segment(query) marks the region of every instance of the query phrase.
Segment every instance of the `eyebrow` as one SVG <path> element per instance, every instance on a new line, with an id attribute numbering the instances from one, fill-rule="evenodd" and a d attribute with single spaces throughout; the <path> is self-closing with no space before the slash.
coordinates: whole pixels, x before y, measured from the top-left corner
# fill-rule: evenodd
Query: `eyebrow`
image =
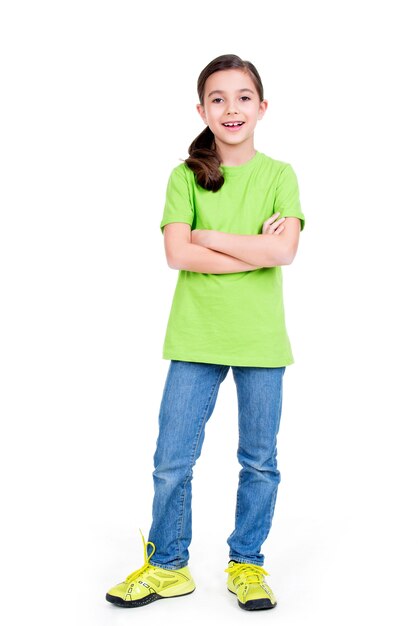
<path id="1" fill-rule="evenodd" d="M 215 91 L 211 91 L 208 95 L 208 97 L 210 97 L 214 94 L 217 93 L 224 94 L 225 92 L 221 90 L 213 90 Z M 242 92 L 247 91 L 253 94 L 255 93 L 250 89 L 248 88 L 244 88 L 242 89 L 237 90 L 237 92 Z"/>

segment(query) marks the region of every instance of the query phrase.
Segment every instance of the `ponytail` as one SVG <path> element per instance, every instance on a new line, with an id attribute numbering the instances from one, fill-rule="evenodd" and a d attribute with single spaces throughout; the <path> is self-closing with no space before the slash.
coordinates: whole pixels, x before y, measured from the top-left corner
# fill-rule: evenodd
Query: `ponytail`
<path id="1" fill-rule="evenodd" d="M 185 161 L 188 166 L 195 174 L 197 183 L 202 187 L 208 190 L 216 192 L 221 188 L 224 182 L 224 177 L 219 167 L 222 164 L 216 151 L 213 133 L 207 125 L 206 127 L 194 140 L 188 148 L 189 156 Z"/>

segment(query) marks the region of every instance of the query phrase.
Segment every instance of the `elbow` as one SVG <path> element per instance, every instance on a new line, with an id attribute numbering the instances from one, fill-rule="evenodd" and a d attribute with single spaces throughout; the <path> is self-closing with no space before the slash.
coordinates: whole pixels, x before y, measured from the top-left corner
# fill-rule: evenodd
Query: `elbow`
<path id="1" fill-rule="evenodd" d="M 182 269 L 179 267 L 179 263 L 177 259 L 170 256 L 167 256 L 167 261 L 168 267 L 171 269 L 176 269 L 174 270 Z"/>
<path id="2" fill-rule="evenodd" d="M 269 238 L 268 244 L 266 247 L 267 257 L 263 266 L 266 267 L 273 267 L 277 266 L 288 265 L 292 262 L 296 252 L 290 242 L 286 241 L 284 237 L 271 234 L 264 235 Z"/>
<path id="3" fill-rule="evenodd" d="M 184 257 L 177 252 L 176 254 L 171 253 L 166 256 L 168 267 L 169 265 L 170 269 L 179 270 L 184 269 Z"/>
<path id="4" fill-rule="evenodd" d="M 273 265 L 276 266 L 290 265 L 293 261 L 296 255 L 297 250 L 292 247 L 288 246 L 285 248 L 281 248 L 275 256 Z"/>
<path id="5" fill-rule="evenodd" d="M 184 260 L 187 255 L 186 250 L 190 242 L 191 235 L 190 226 L 184 223 L 169 223 L 164 226 L 164 244 L 166 260 L 170 269 L 182 269 Z"/>
<path id="6" fill-rule="evenodd" d="M 287 252 L 285 259 L 284 265 L 291 265 L 296 255 L 296 249 L 290 248 Z"/>
<path id="7" fill-rule="evenodd" d="M 181 254 L 181 247 L 177 246 L 166 246 L 166 260 L 169 268 L 176 270 L 182 269 L 183 256 L 185 256 Z"/>
<path id="8" fill-rule="evenodd" d="M 167 262 L 170 268 L 176 270 L 184 270 L 188 271 L 191 263 L 193 260 L 190 254 L 190 245 L 188 242 L 184 242 L 184 244 L 175 247 L 166 254 Z"/>

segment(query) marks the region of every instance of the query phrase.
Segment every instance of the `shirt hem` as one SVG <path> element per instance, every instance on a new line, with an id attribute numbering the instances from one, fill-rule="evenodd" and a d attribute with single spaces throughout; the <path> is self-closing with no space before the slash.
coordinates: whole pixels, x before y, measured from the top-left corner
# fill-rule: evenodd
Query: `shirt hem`
<path id="1" fill-rule="evenodd" d="M 207 356 L 203 357 L 182 355 L 164 352 L 162 358 L 165 360 L 175 360 L 193 362 L 197 362 L 222 365 L 250 367 L 282 367 L 290 365 L 295 362 L 293 357 L 284 358 L 278 361 L 266 361 L 262 363 L 260 362 L 255 363 L 254 360 L 239 359 L 220 357 L 215 357 Z"/>

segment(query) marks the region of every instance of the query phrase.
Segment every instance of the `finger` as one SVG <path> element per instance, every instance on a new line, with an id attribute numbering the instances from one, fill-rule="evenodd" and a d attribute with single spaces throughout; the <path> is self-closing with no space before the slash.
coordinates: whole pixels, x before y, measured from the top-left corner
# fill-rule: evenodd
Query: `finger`
<path id="1" fill-rule="evenodd" d="M 270 234 L 272 228 L 274 229 L 277 225 L 283 222 L 286 218 L 283 217 L 276 221 L 276 220 L 272 222 L 272 220 L 274 217 L 273 215 L 272 217 L 265 221 L 263 225 L 263 233 L 266 234 Z M 278 213 L 274 215 L 279 215 L 279 213 Z"/>
<path id="2" fill-rule="evenodd" d="M 269 234 L 274 233 L 277 228 L 283 224 L 286 218 L 281 218 L 281 219 L 275 222 L 267 227 L 266 232 Z"/>
<path id="3" fill-rule="evenodd" d="M 272 223 L 276 219 L 279 214 L 280 216 L 280 212 L 278 212 L 274 214 L 269 218 L 267 219 L 265 223 Z"/>
<path id="4" fill-rule="evenodd" d="M 286 218 L 283 217 L 273 222 L 269 227 L 271 228 L 275 228 L 279 225 L 283 223 Z"/>
<path id="5" fill-rule="evenodd" d="M 271 216 L 271 217 L 266 220 L 265 221 L 263 224 L 264 227 L 267 228 L 276 220 L 279 214 L 280 213 L 276 213 Z"/>

